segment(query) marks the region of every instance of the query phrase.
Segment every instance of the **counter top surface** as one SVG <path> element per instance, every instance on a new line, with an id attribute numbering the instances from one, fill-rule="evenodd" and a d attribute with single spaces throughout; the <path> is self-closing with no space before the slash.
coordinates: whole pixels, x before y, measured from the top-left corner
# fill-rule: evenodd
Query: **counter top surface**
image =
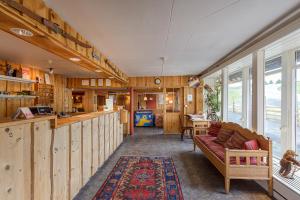
<path id="1" fill-rule="evenodd" d="M 55 115 L 47 115 L 43 116 L 35 116 L 34 118 L 28 119 L 17 119 L 15 120 L 11 119 L 7 118 L 9 119 L 4 119 L 0 120 L 0 128 L 5 127 L 18 125 L 23 124 L 35 122 L 46 120 L 53 120 L 55 122 L 57 120 L 57 116 Z"/>
<path id="2" fill-rule="evenodd" d="M 35 118 L 27 119 L 19 119 L 15 120 L 9 119 L 4 119 L 0 120 L 0 128 L 5 127 L 13 126 L 23 124 L 41 121 L 46 120 L 51 120 L 52 122 L 51 128 L 58 128 L 63 126 L 66 125 L 82 121 L 94 118 L 101 115 L 106 114 L 117 112 L 119 111 L 103 111 L 101 112 L 97 112 L 87 113 L 75 115 L 68 117 L 64 118 L 60 118 L 58 119 L 56 115 L 38 116 L 33 117 Z"/>
<path id="3" fill-rule="evenodd" d="M 90 119 L 101 115 L 106 114 L 117 112 L 119 111 L 102 111 L 100 112 L 95 112 L 82 114 L 76 115 L 70 117 L 62 118 L 57 119 L 57 128 L 61 127 L 65 125 L 82 121 Z"/>

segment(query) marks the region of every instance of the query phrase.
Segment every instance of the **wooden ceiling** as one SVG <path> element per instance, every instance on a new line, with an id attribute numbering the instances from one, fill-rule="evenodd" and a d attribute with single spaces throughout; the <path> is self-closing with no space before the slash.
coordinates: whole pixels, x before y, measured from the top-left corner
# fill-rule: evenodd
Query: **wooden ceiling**
<path id="1" fill-rule="evenodd" d="M 74 63 L 95 73 L 104 77 L 113 77 L 118 81 L 125 83 L 129 82 L 126 74 L 125 74 L 94 47 L 69 25 L 64 21 L 51 9 L 46 6 L 42 0 L 12 1 L 10 2 L 15 2 L 19 6 L 24 7 L 28 9 L 39 16 L 56 24 L 66 33 L 72 36 L 81 42 L 92 48 L 86 48 L 71 40 L 51 30 L 44 25 L 25 14 L 18 11 L 6 3 L 11 1 L 0 0 L 0 29 L 11 34 L 11 28 L 21 28 L 29 31 L 33 33 L 33 37 L 27 37 L 15 34 L 15 36 L 48 51 L 65 59 L 78 58 L 81 60 Z M 94 72 L 99 69 L 102 72 Z"/>

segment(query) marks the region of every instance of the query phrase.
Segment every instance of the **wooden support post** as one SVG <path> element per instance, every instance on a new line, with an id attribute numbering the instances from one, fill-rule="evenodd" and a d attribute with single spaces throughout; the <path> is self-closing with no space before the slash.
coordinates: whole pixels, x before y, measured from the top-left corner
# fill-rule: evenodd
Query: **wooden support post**
<path id="1" fill-rule="evenodd" d="M 268 139 L 269 143 L 269 149 L 268 147 L 269 153 L 268 157 L 269 173 L 268 188 L 268 192 L 269 196 L 273 197 L 273 158 L 272 160 L 273 156 L 272 142 L 269 137 Z"/>
<path id="2" fill-rule="evenodd" d="M 133 88 L 130 88 L 130 134 L 133 135 L 134 133 L 134 92 Z"/>
<path id="3" fill-rule="evenodd" d="M 230 189 L 230 183 L 229 172 L 230 158 L 228 154 L 228 150 L 230 149 L 226 148 L 225 149 L 225 177 L 224 175 L 225 183 L 225 193 L 228 194 Z"/>

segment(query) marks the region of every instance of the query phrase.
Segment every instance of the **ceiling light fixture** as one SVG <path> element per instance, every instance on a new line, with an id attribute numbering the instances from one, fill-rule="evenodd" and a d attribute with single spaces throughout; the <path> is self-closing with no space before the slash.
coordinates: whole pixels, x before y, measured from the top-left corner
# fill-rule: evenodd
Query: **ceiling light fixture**
<path id="1" fill-rule="evenodd" d="M 99 73 L 103 71 L 99 69 L 97 69 L 96 68 L 95 72 Z"/>
<path id="2" fill-rule="evenodd" d="M 34 34 L 30 31 L 25 29 L 19 28 L 10 28 L 10 31 L 18 35 L 28 37 L 32 37 L 33 35 Z"/>
<path id="3" fill-rule="evenodd" d="M 111 76 L 107 78 L 112 79 L 115 77 Z"/>
<path id="4" fill-rule="evenodd" d="M 72 61 L 74 62 L 78 62 L 82 59 L 76 57 L 72 57 L 68 59 Z"/>
<path id="5" fill-rule="evenodd" d="M 52 74 L 53 74 L 54 71 L 53 68 L 49 68 L 49 73 Z"/>

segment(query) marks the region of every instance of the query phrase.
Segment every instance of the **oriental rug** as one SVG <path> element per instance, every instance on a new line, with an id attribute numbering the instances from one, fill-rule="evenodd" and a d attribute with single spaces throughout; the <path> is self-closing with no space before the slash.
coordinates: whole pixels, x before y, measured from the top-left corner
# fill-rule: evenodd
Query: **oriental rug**
<path id="1" fill-rule="evenodd" d="M 94 197 L 93 200 L 108 200 L 110 199 L 117 200 L 183 200 L 183 197 L 179 181 L 173 161 L 170 157 L 151 157 L 129 156 L 122 156 L 117 163 L 103 184 Z"/>

